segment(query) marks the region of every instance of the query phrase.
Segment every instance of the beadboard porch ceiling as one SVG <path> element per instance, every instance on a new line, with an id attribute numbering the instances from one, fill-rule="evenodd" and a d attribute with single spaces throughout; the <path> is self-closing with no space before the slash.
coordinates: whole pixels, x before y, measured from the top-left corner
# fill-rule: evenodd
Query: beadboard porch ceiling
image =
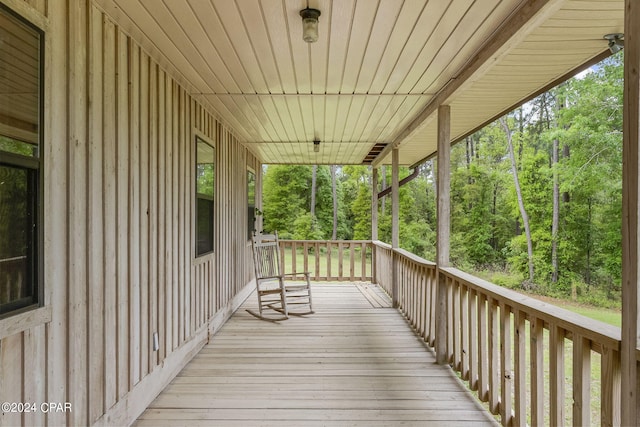
<path id="1" fill-rule="evenodd" d="M 238 139 L 265 163 L 326 164 L 391 163 L 390 147 L 400 147 L 400 164 L 411 165 L 436 153 L 437 105 L 443 103 L 451 105 L 451 137 L 455 141 L 569 73 L 576 72 L 584 64 L 607 55 L 607 44 L 602 35 L 623 31 L 623 0 L 308 0 L 309 7 L 320 9 L 318 42 L 309 45 L 303 41 L 299 11 L 307 6 L 307 0 L 94 0 L 110 15 L 168 71 L 237 135 Z M 313 152 L 313 139 L 320 139 L 320 152 Z"/>

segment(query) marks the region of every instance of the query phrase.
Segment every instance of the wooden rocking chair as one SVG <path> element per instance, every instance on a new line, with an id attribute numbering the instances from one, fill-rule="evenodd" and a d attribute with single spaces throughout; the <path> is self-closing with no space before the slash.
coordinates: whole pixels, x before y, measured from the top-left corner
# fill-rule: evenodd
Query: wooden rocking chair
<path id="1" fill-rule="evenodd" d="M 309 272 L 302 273 L 305 277 L 304 283 L 285 284 L 285 277 L 294 275 L 290 274 L 283 274 L 280 270 L 280 256 L 277 232 L 273 234 L 265 234 L 253 235 L 252 244 L 257 291 L 259 314 L 247 309 L 250 314 L 263 320 L 276 321 L 287 319 L 291 315 L 300 316 L 313 313 Z M 264 310 L 271 310 L 277 312 L 276 316 L 265 316 Z M 300 306 L 309 309 L 305 311 L 300 311 L 294 308 Z"/>

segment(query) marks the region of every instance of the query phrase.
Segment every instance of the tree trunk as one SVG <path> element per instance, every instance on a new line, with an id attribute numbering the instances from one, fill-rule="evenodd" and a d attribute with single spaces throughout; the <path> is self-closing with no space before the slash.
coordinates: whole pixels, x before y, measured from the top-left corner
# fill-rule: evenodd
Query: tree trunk
<path id="1" fill-rule="evenodd" d="M 518 177 L 518 172 L 515 157 L 512 138 L 512 133 L 507 123 L 505 118 L 501 118 L 500 122 L 506 134 L 510 159 L 519 208 L 521 215 L 527 241 L 529 280 L 529 286 L 533 286 L 534 275 L 533 252 L 531 233 L 529 225 L 529 219 L 524 205 L 521 188 Z"/>
<path id="2" fill-rule="evenodd" d="M 337 165 L 331 165 L 330 169 L 331 173 L 332 187 L 333 211 L 333 223 L 332 240 L 337 240 L 338 211 L 337 187 L 336 182 L 336 171 Z"/>
<path id="3" fill-rule="evenodd" d="M 551 253 L 552 273 L 552 283 L 555 284 L 558 282 L 559 271 L 558 262 L 558 241 L 560 197 L 559 186 L 558 166 L 559 150 L 559 142 L 557 138 L 553 139 L 552 154 L 553 186 L 553 202 L 552 225 L 551 236 L 552 234 L 552 249 Z"/>
<path id="4" fill-rule="evenodd" d="M 383 191 L 387 188 L 386 177 L 386 167 L 387 166 L 383 165 L 381 167 L 382 183 L 381 187 Z M 379 201 L 381 205 L 381 215 L 384 216 L 385 214 L 385 204 L 386 196 L 383 196 Z"/>
<path id="5" fill-rule="evenodd" d="M 592 241 L 592 199 L 590 196 L 588 199 L 588 217 L 587 240 L 586 265 L 585 280 L 587 287 L 587 291 L 589 291 L 591 286 L 591 263 Z"/>
<path id="6" fill-rule="evenodd" d="M 430 160 L 431 171 L 432 179 L 432 184 L 433 194 L 437 196 L 437 158 L 436 160 L 435 158 Z"/>
<path id="7" fill-rule="evenodd" d="M 568 144 L 563 145 L 563 158 L 568 160 L 570 157 L 570 148 Z M 570 203 L 570 193 L 568 192 L 563 192 L 562 195 L 562 199 L 563 203 L 568 204 Z"/>
<path id="8" fill-rule="evenodd" d="M 497 205 L 498 185 L 496 182 L 493 189 L 492 212 L 492 230 L 491 245 L 494 251 L 498 251 L 498 240 L 496 234 L 497 225 L 496 227 Z"/>
<path id="9" fill-rule="evenodd" d="M 317 169 L 317 165 L 313 165 L 312 170 L 312 176 L 311 197 L 311 202 L 310 211 L 312 218 L 315 217 L 316 195 L 316 187 Z"/>

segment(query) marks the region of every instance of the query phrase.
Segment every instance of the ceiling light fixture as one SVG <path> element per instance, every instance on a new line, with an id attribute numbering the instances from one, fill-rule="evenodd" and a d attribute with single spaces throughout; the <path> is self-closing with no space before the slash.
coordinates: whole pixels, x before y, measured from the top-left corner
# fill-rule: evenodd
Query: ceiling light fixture
<path id="1" fill-rule="evenodd" d="M 320 150 L 320 140 L 316 139 L 313 142 L 314 146 L 313 147 L 314 152 L 319 152 Z"/>
<path id="2" fill-rule="evenodd" d="M 318 17 L 322 14 L 319 10 L 307 7 L 299 12 L 302 18 L 303 32 L 303 40 L 308 43 L 312 43 L 318 41 Z"/>
<path id="3" fill-rule="evenodd" d="M 604 39 L 608 40 L 608 47 L 612 54 L 614 54 L 618 52 L 624 48 L 624 35 L 621 33 L 613 33 L 604 35 Z"/>

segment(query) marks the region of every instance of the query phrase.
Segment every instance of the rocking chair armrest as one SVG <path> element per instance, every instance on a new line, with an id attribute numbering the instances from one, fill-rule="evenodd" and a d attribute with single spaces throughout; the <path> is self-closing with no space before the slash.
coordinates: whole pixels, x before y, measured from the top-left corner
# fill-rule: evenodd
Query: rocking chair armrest
<path id="1" fill-rule="evenodd" d="M 257 278 L 260 280 L 276 279 L 280 279 L 282 277 L 279 275 L 275 275 L 273 276 L 265 276 Z"/>
<path id="2" fill-rule="evenodd" d="M 303 275 L 308 277 L 312 273 L 308 272 L 298 272 L 294 273 L 286 273 L 282 275 L 285 276 L 294 277 L 296 276 Z"/>

